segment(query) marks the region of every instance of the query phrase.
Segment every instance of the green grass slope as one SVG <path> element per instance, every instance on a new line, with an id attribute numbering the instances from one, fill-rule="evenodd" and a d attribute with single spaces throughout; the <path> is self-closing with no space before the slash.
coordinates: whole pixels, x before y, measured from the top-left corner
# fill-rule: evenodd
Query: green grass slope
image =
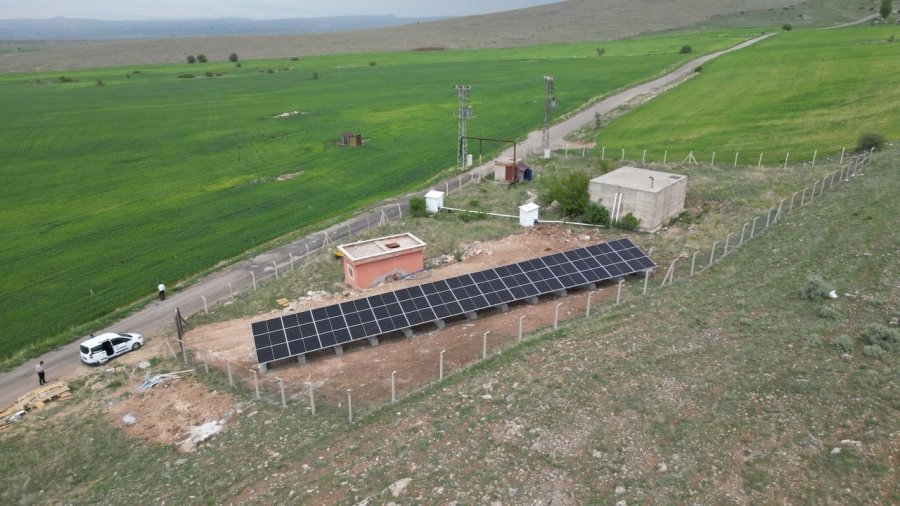
<path id="1" fill-rule="evenodd" d="M 729 46 L 747 36 L 747 31 L 664 36 L 609 43 L 600 59 L 593 44 L 543 46 L 524 49 L 343 55 L 290 60 L 242 62 L 242 67 L 220 63 L 111 69 L 54 74 L 38 73 L 0 76 L 0 107 L 4 112 L 4 127 L 0 132 L 0 203 L 0 262 L 6 271 L 0 283 L 0 358 L 7 359 L 28 346 L 31 353 L 94 329 L 79 327 L 131 303 L 149 298 L 160 280 L 170 285 L 266 242 L 346 214 L 377 199 L 422 186 L 455 164 L 456 132 L 454 83 L 472 85 L 470 135 L 514 139 L 539 126 L 543 118 L 543 74 L 557 77 L 558 118 L 594 97 L 649 78 L 692 56 L 677 53 L 684 43 L 703 53 Z M 345 149 L 333 144 L 346 129 L 364 135 L 365 146 Z M 176 76 L 195 73 L 193 80 Z"/>
<path id="2" fill-rule="evenodd" d="M 879 132 L 891 139 L 900 139 L 900 88 L 896 82 L 900 67 L 900 25 L 815 31 L 795 31 L 782 33 L 761 43 L 705 65 L 700 73 L 688 82 L 611 124 L 600 132 L 598 142 L 614 152 L 622 148 L 633 154 L 646 149 L 648 159 L 661 160 L 668 149 L 670 160 L 684 158 L 692 149 L 698 159 L 709 161 L 714 150 L 720 163 L 732 162 L 736 152 L 741 153 L 739 163 L 755 165 L 763 152 L 763 163 L 782 163 L 788 151 L 792 161 L 810 161 L 817 149 L 819 157 L 840 153 L 842 147 L 852 148 L 860 134 L 870 131 Z"/>
<path id="3" fill-rule="evenodd" d="M 225 503 L 384 504 L 390 501 L 461 504 L 563 502 L 575 504 L 644 503 L 737 504 L 896 504 L 896 467 L 898 419 L 898 351 L 882 353 L 881 359 L 866 353 L 860 336 L 869 324 L 885 324 L 900 308 L 900 239 L 892 231 L 898 212 L 900 149 L 881 154 L 865 173 L 786 215 L 780 222 L 702 274 L 645 296 L 630 295 L 622 306 L 598 309 L 592 318 L 575 321 L 375 413 L 348 426 L 344 411 L 325 407 L 313 418 L 296 405 L 282 409 L 277 398 L 245 407 L 212 442 L 189 455 L 124 437 L 121 429 L 89 409 L 32 415 L 0 435 L 0 451 L 9 458 L 0 479 L 1 502 L 130 503 L 152 497 L 167 503 Z M 808 274 L 818 274 L 841 295 L 836 299 L 803 300 L 798 294 Z M 409 477 L 403 494 L 394 498 L 388 486 Z M 95 395 L 83 388 L 75 397 L 93 408 Z M 113 391 L 113 397 L 133 394 Z"/>

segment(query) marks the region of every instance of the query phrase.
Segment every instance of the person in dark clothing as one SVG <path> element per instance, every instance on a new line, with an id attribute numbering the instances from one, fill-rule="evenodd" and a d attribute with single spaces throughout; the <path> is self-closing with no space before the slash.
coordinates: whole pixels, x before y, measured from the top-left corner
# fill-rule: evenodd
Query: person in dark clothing
<path id="1" fill-rule="evenodd" d="M 36 367 L 36 371 L 38 375 L 39 381 L 39 385 L 43 385 L 46 383 L 45 379 L 44 362 L 40 361 L 38 365 Z"/>

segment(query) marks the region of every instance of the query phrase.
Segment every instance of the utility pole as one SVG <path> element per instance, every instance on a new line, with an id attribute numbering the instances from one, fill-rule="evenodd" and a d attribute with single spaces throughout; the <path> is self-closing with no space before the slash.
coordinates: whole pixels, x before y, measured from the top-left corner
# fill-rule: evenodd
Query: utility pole
<path id="1" fill-rule="evenodd" d="M 467 146 L 463 139 L 467 137 L 467 119 L 472 116 L 470 107 L 468 103 L 469 94 L 471 87 L 470 85 L 454 85 L 457 91 L 459 104 L 456 115 L 458 119 L 458 167 L 467 167 L 468 151 Z"/>
<path id="2" fill-rule="evenodd" d="M 550 158 L 550 150 L 551 152 L 549 127 L 550 111 L 556 104 L 554 96 L 553 98 L 554 86 L 554 77 L 546 74 L 543 78 L 546 86 L 545 99 L 544 124 L 543 131 L 542 144 L 543 158 L 546 159 Z"/>

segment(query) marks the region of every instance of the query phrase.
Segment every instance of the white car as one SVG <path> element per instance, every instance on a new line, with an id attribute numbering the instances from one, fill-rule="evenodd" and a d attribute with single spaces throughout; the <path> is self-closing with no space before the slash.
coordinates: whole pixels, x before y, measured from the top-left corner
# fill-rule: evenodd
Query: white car
<path id="1" fill-rule="evenodd" d="M 114 357 L 140 348 L 143 344 L 143 339 L 141 335 L 136 333 L 105 333 L 100 335 L 92 337 L 80 344 L 80 349 L 81 361 L 87 364 L 102 364 Z"/>

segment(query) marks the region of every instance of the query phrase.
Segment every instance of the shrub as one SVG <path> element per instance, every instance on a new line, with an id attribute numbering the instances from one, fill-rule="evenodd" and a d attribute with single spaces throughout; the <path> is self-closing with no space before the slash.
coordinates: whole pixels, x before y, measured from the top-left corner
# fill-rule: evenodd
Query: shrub
<path id="1" fill-rule="evenodd" d="M 187 79 L 196 77 L 192 74 L 188 73 L 182 73 L 184 74 L 180 74 L 176 77 Z"/>
<path id="2" fill-rule="evenodd" d="M 640 225 L 640 220 L 631 213 L 628 213 L 620 219 L 615 225 L 617 228 L 630 231 L 633 231 L 638 229 Z"/>
<path id="3" fill-rule="evenodd" d="M 271 68 L 270 68 L 266 70 L 266 73 L 271 74 L 275 73 L 275 70 Z"/>
<path id="4" fill-rule="evenodd" d="M 377 64 L 378 63 L 374 61 L 370 61 L 369 64 L 369 66 L 376 66 Z"/>
<path id="5" fill-rule="evenodd" d="M 468 201 L 468 205 L 471 207 L 478 207 L 480 204 L 480 200 L 478 199 L 473 198 Z"/>
<path id="6" fill-rule="evenodd" d="M 863 349 L 863 355 L 874 358 L 882 359 L 885 353 L 884 349 L 877 345 L 866 345 Z"/>
<path id="7" fill-rule="evenodd" d="M 207 63 L 207 58 L 204 54 L 200 54 L 196 56 L 198 64 L 199 63 Z"/>
<path id="8" fill-rule="evenodd" d="M 688 54 L 692 53 L 692 47 L 689 45 L 686 45 L 682 46 L 679 52 L 681 54 Z"/>
<path id="9" fill-rule="evenodd" d="M 827 306 L 822 306 L 819 311 L 819 317 L 826 319 L 836 320 L 841 317 L 841 313 L 835 309 Z"/>
<path id="10" fill-rule="evenodd" d="M 196 59 L 195 56 L 191 55 L 189 55 L 186 57 L 187 63 L 192 64 L 196 63 Z"/>
<path id="11" fill-rule="evenodd" d="M 105 85 L 103 81 L 102 80 L 98 78 L 96 82 L 96 85 L 99 86 L 103 86 Z"/>
<path id="12" fill-rule="evenodd" d="M 850 353 L 853 349 L 853 343 L 849 336 L 845 335 L 840 335 L 831 340 L 831 344 L 832 348 L 841 353 Z"/>
<path id="13" fill-rule="evenodd" d="M 554 201 L 559 203 L 561 212 L 567 216 L 577 216 L 583 214 L 589 202 L 588 188 L 591 175 L 583 171 L 574 171 L 566 174 L 559 174 L 555 173 L 544 176 L 539 179 L 540 188 L 538 194 L 538 201 L 544 205 L 549 205 Z"/>
<path id="14" fill-rule="evenodd" d="M 783 32 L 784 31 L 790 31 L 794 28 L 793 27 L 790 23 L 786 23 L 782 25 Z"/>
<path id="15" fill-rule="evenodd" d="M 585 223 L 608 226 L 610 221 L 609 211 L 604 207 L 595 203 L 589 203 L 581 219 Z"/>
<path id="16" fill-rule="evenodd" d="M 897 351 L 900 347 L 900 329 L 891 328 L 881 324 L 871 324 L 866 327 L 862 333 L 862 339 L 865 344 L 870 345 L 876 345 L 888 351 Z"/>
<path id="17" fill-rule="evenodd" d="M 453 257 L 456 262 L 461 262 L 463 259 L 463 255 L 462 251 L 458 248 L 456 249 L 455 249 L 453 253 Z"/>
<path id="18" fill-rule="evenodd" d="M 296 57 L 291 57 L 290 60 L 293 61 L 298 61 L 299 59 L 299 58 L 295 56 Z"/>
<path id="19" fill-rule="evenodd" d="M 594 116 L 594 129 L 598 129 L 602 128 L 602 115 L 598 112 L 596 112 Z"/>
<path id="20" fill-rule="evenodd" d="M 602 57 L 605 54 L 606 50 L 607 49 L 603 48 L 597 47 L 599 48 L 596 48 L 597 55 L 598 57 Z"/>
<path id="21" fill-rule="evenodd" d="M 234 63 L 238 61 L 239 57 L 236 53 L 232 52 L 229 56 L 229 58 L 228 58 L 230 62 Z"/>
<path id="22" fill-rule="evenodd" d="M 206 71 L 205 74 L 206 77 L 213 77 L 214 75 L 215 74 L 211 71 Z"/>
<path id="23" fill-rule="evenodd" d="M 482 212 L 462 212 L 458 214 L 458 220 L 462 222 L 466 223 L 474 221 L 486 219 L 488 215 Z"/>
<path id="24" fill-rule="evenodd" d="M 415 218 L 426 217 L 428 216 L 426 205 L 426 201 L 424 197 L 412 197 L 409 202 L 410 215 Z"/>
<path id="25" fill-rule="evenodd" d="M 882 134 L 875 132 L 866 132 L 859 137 L 857 143 L 857 151 L 868 151 L 873 149 L 879 151 L 883 148 L 886 143 L 886 139 Z"/>
<path id="26" fill-rule="evenodd" d="M 318 72 L 313 72 L 312 77 L 313 80 L 317 80 L 319 77 L 319 76 Z"/>
<path id="27" fill-rule="evenodd" d="M 827 286 L 820 276 L 814 274 L 808 276 L 803 286 L 801 287 L 799 295 L 801 299 L 810 299 L 827 298 L 829 291 Z"/>
<path id="28" fill-rule="evenodd" d="M 703 67 L 704 66 L 700 65 L 696 67 L 695 66 L 694 71 L 695 73 L 699 73 L 703 71 Z"/>
<path id="29" fill-rule="evenodd" d="M 806 346 L 812 348 L 816 348 L 822 346 L 822 341 L 820 337 L 816 335 L 810 335 L 812 336 L 807 336 L 806 341 Z"/>
<path id="30" fill-rule="evenodd" d="M 616 169 L 618 165 L 616 161 L 611 159 L 603 159 L 598 161 L 598 165 L 597 167 L 600 172 L 604 174 L 612 171 Z"/>
<path id="31" fill-rule="evenodd" d="M 879 11 L 879 13 L 882 19 L 886 20 L 892 11 L 892 0 L 881 0 Z"/>
<path id="32" fill-rule="evenodd" d="M 241 62 L 237 62 L 235 65 L 236 68 L 240 68 L 242 67 L 242 63 Z"/>

